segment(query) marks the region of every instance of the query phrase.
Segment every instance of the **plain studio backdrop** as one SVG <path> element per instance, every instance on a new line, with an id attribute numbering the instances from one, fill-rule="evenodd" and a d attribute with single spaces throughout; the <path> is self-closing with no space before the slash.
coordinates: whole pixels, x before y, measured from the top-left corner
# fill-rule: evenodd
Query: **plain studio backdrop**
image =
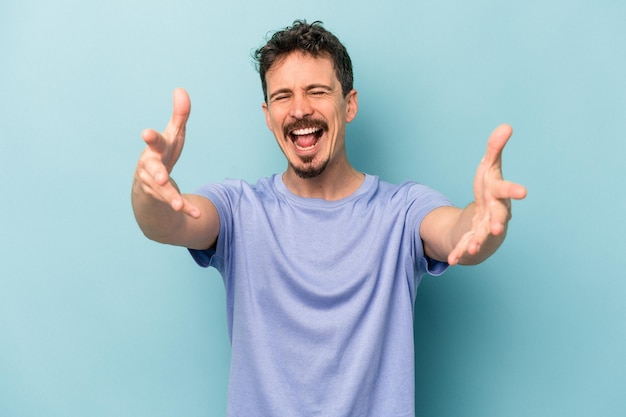
<path id="1" fill-rule="evenodd" d="M 425 277 L 418 292 L 415 314 L 417 415 L 424 416 L 488 416 L 626 416 L 625 162 L 626 158 L 626 2 L 616 0 L 444 1 L 350 0 L 292 1 L 2 0 L 0 12 L 0 417 L 148 416 L 224 416 L 229 359 L 223 283 L 216 271 L 197 268 L 184 249 L 159 245 L 144 238 L 134 222 L 129 198 L 134 166 L 143 146 L 140 134 L 145 127 L 163 128 L 170 117 L 172 89 L 186 87 L 193 101 L 186 148 L 173 174 L 185 191 L 229 177 L 250 180 L 284 170 L 285 164 L 261 112 L 262 91 L 250 56 L 271 31 L 285 27 L 295 19 L 320 20 L 345 43 L 353 59 L 361 112 L 348 128 L 348 151 L 356 168 L 396 183 L 408 178 L 428 184 L 462 207 L 472 199 L 472 179 L 492 128 L 509 122 L 516 131 L 504 153 L 504 176 L 529 187 L 528 199 L 514 204 L 508 239 L 496 256 L 476 267 L 454 267 L 441 278 Z"/>

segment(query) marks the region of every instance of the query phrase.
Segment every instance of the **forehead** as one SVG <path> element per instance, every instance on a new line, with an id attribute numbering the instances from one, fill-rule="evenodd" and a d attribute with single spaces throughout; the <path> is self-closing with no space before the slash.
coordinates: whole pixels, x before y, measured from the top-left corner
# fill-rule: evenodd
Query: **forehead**
<path id="1" fill-rule="evenodd" d="M 335 72 L 333 62 L 329 55 L 323 54 L 316 56 L 301 52 L 293 52 L 280 57 L 275 61 L 267 72 L 265 77 L 269 88 L 271 89 L 271 84 L 298 83 L 316 83 L 323 82 L 328 84 L 338 82 Z"/>

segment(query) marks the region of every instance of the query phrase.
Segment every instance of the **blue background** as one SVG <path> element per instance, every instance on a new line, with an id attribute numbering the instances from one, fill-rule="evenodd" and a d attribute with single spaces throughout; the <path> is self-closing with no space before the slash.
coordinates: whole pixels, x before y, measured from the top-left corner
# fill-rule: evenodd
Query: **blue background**
<path id="1" fill-rule="evenodd" d="M 504 154 L 504 175 L 529 187 L 528 199 L 515 204 L 509 237 L 497 255 L 478 267 L 455 267 L 443 277 L 424 279 L 415 309 L 417 413 L 424 416 L 626 416 L 626 310 L 625 253 L 626 105 L 626 2 L 615 0 L 433 1 L 253 1 L 3 0 L 0 10 L 0 416 L 224 416 L 229 357 L 223 287 L 217 272 L 196 267 L 185 251 L 146 240 L 133 220 L 129 197 L 135 163 L 144 145 L 139 135 L 144 127 L 164 128 L 171 111 L 171 90 L 182 85 L 193 101 L 186 149 L 173 174 L 184 190 L 227 177 L 254 179 L 284 170 L 285 162 L 263 120 L 260 84 L 249 55 L 269 33 L 297 19 L 321 20 L 346 43 L 354 62 L 361 111 L 348 130 L 349 153 L 356 168 L 396 182 L 411 178 L 438 188 L 460 206 L 470 202 L 472 177 L 492 128 L 510 122 L 516 131 Z"/>

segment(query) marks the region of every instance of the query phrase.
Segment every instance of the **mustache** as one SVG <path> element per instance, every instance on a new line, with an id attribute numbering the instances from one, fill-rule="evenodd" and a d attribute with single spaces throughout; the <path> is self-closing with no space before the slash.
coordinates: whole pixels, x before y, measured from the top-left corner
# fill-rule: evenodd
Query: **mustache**
<path id="1" fill-rule="evenodd" d="M 293 131 L 298 129 L 309 128 L 316 128 L 321 129 L 325 131 L 328 130 L 328 125 L 324 120 L 318 119 L 306 118 L 298 119 L 284 126 L 283 131 L 284 135 L 287 136 Z"/>

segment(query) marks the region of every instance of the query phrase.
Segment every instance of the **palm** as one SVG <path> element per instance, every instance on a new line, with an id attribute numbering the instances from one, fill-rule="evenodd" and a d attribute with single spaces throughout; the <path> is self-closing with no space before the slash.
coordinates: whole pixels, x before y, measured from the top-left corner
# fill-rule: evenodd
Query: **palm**
<path id="1" fill-rule="evenodd" d="M 160 133 L 152 129 L 147 129 L 143 134 L 143 138 L 148 146 L 147 152 L 151 152 L 153 156 L 160 159 L 169 174 L 180 157 L 184 144 L 186 129 L 186 123 L 190 113 L 190 102 L 188 94 L 182 89 L 176 89 L 173 95 L 173 112 L 171 118 L 164 131 Z"/>
<path id="2" fill-rule="evenodd" d="M 505 232 L 511 216 L 511 199 L 523 199 L 526 195 L 525 187 L 503 179 L 502 172 L 502 152 L 512 133 L 511 127 L 507 125 L 501 125 L 493 131 L 488 141 L 487 150 L 477 169 L 474 184 L 474 213 L 470 230 L 463 235 L 450 257 L 451 260 L 455 261 L 461 258 L 463 254 L 476 255 L 484 244 L 493 236 L 502 236 Z"/>
<path id="3" fill-rule="evenodd" d="M 175 210 L 181 210 L 193 217 L 197 217 L 200 213 L 195 206 L 187 201 L 182 195 L 171 179 L 170 174 L 181 154 L 184 145 L 187 121 L 190 113 L 190 101 L 187 92 L 182 89 L 176 89 L 173 95 L 173 112 L 171 118 L 164 131 L 160 133 L 152 129 L 147 129 L 141 134 L 147 146 L 140 158 L 136 172 L 136 179 L 143 192 L 170 205 Z"/>

